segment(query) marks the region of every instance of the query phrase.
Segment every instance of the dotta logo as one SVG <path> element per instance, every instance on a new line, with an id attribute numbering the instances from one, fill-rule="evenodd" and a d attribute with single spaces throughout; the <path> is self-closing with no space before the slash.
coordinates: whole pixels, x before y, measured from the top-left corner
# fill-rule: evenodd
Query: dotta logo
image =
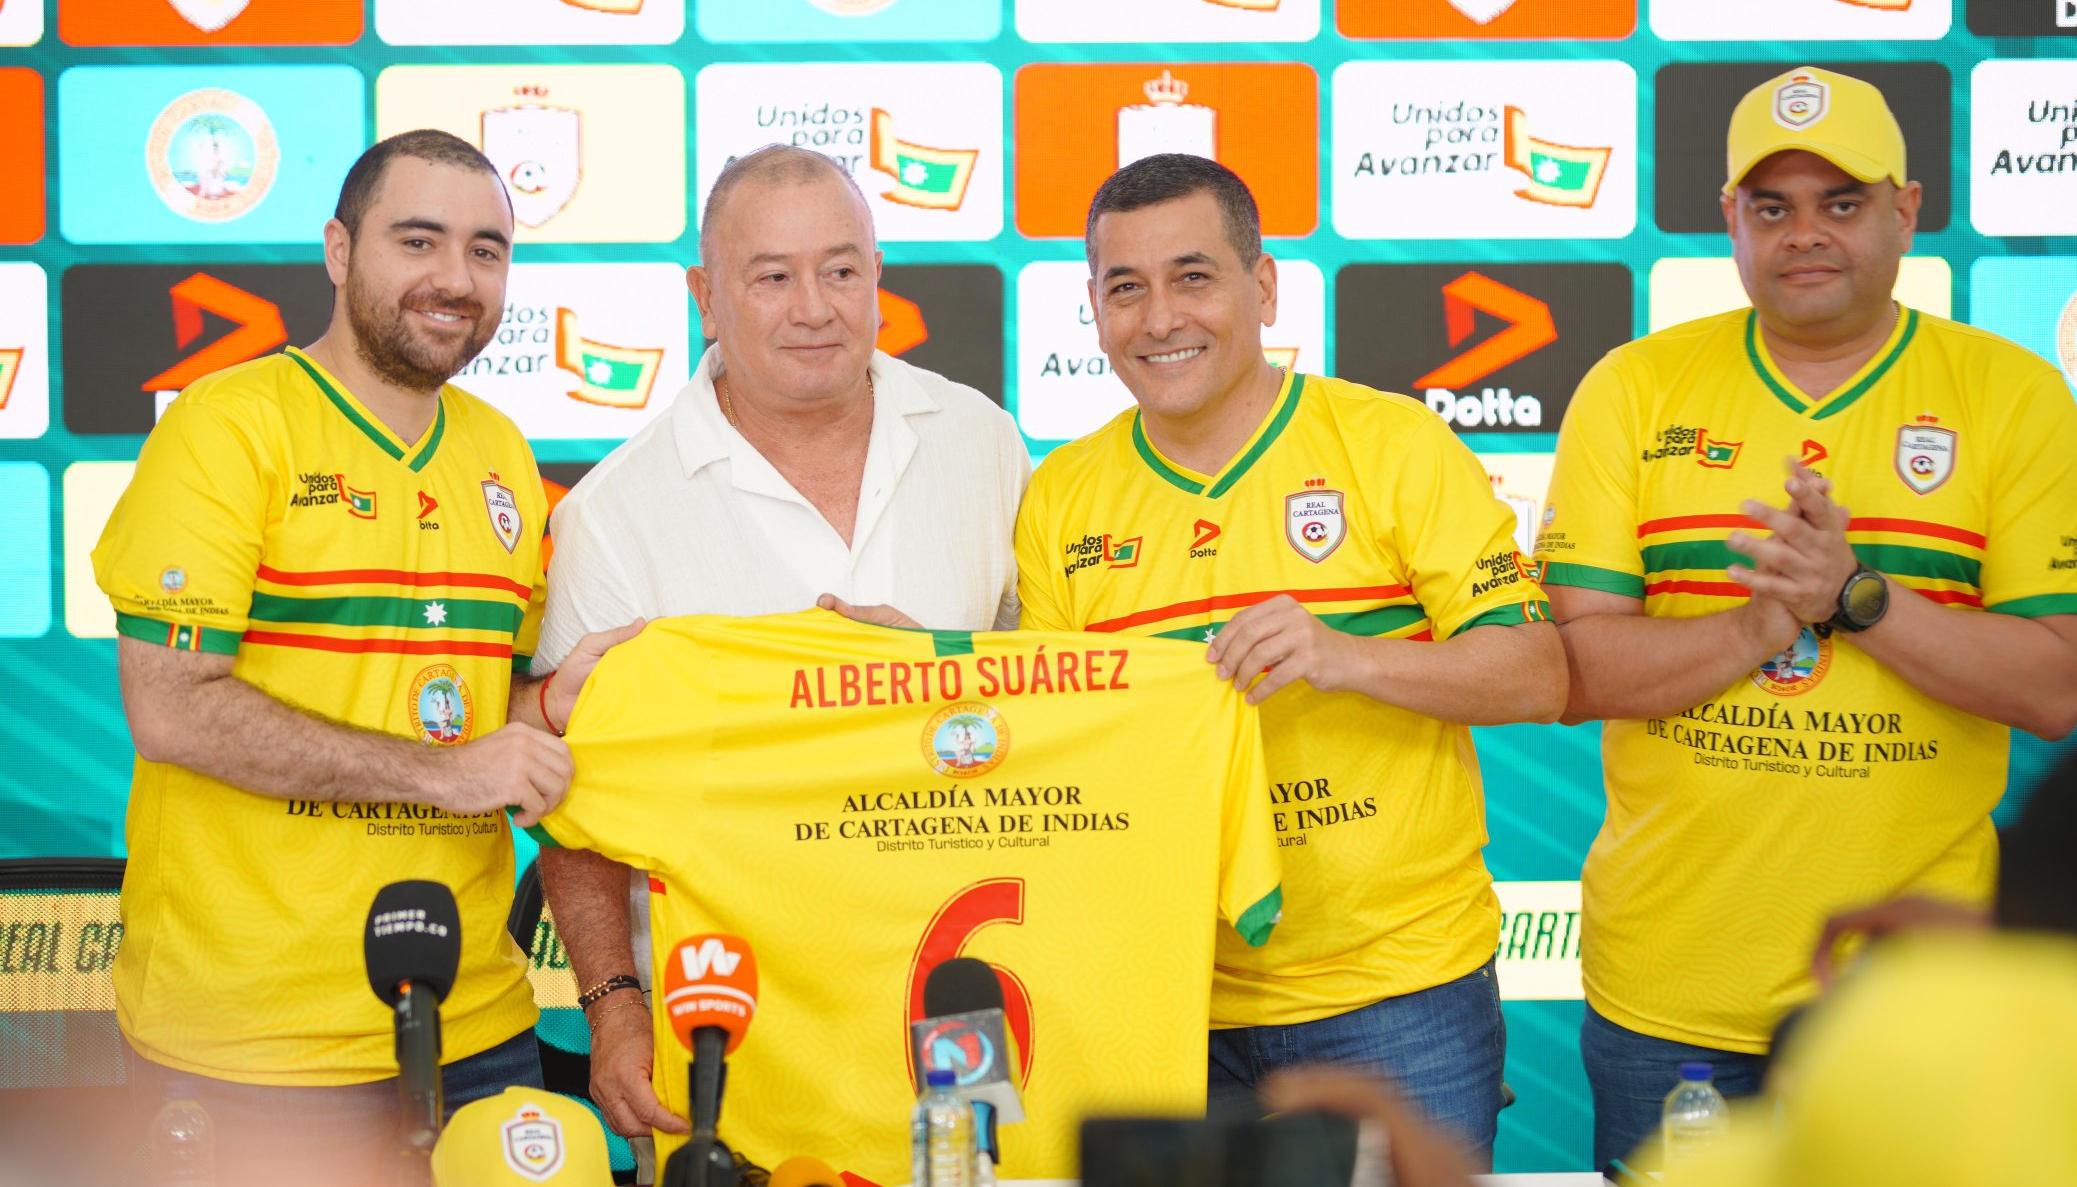
<path id="1" fill-rule="evenodd" d="M 1334 220 L 1337 230 L 1350 238 L 1614 238 L 1627 234 L 1635 224 L 1635 73 L 1622 62 L 1394 62 L 1345 63 L 1333 76 L 1337 117 L 1333 132 Z"/>
<path id="2" fill-rule="evenodd" d="M 147 433 L 178 391 L 202 376 L 273 352 L 291 340 L 308 341 L 322 333 L 331 313 L 332 289 L 324 270 L 315 264 L 210 266 L 88 265 L 67 269 L 61 280 L 61 307 L 72 330 L 64 339 L 65 423 L 74 433 Z"/>
<path id="3" fill-rule="evenodd" d="M 1449 344 L 1457 347 L 1472 333 L 1476 312 L 1483 312 L 1506 322 L 1504 329 L 1414 381 L 1432 410 L 1463 427 L 1512 426 L 1537 427 L 1542 425 L 1541 403 L 1529 394 L 1510 400 L 1509 393 L 1488 388 L 1481 399 L 1468 396 L 1458 398 L 1452 389 L 1467 387 L 1559 340 L 1548 304 L 1476 272 L 1468 272 L 1442 287 Z"/>
<path id="4" fill-rule="evenodd" d="M 1631 275 L 1622 265 L 1355 265 L 1341 271 L 1338 287 L 1340 370 L 1347 378 L 1419 398 L 1457 430 L 1555 432 L 1570 396 L 1587 369 L 1607 351 L 1629 339 L 1631 320 Z"/>

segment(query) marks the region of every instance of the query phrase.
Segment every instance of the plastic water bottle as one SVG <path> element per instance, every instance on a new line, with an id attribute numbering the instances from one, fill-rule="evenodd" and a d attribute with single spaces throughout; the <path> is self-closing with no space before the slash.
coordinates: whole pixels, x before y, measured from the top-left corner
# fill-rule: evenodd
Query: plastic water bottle
<path id="1" fill-rule="evenodd" d="M 1670 1170 L 1692 1162 L 1701 1154 L 1718 1144 L 1730 1127 L 1728 1103 L 1714 1085 L 1712 1065 L 1706 1062 L 1686 1062 L 1680 1065 L 1680 1082 L 1667 1096 L 1661 1113 L 1665 1168 Z"/>
<path id="2" fill-rule="evenodd" d="M 956 1075 L 951 1069 L 937 1069 L 926 1072 L 926 1089 L 916 1105 L 912 1117 L 912 1187 L 974 1187 L 976 1154 L 975 1124 L 972 1105 L 955 1089 Z"/>
<path id="3" fill-rule="evenodd" d="M 155 1116 L 151 1133 L 151 1183 L 187 1187 L 212 1187 L 217 1180 L 213 1124 L 199 1101 L 185 1097 L 167 1100 Z"/>

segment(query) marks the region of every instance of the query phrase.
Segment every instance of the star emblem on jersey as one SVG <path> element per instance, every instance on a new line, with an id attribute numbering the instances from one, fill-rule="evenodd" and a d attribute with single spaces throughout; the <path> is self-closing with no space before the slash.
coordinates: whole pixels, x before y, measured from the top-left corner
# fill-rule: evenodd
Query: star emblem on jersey
<path id="1" fill-rule="evenodd" d="M 1285 502 L 1285 538 L 1299 555 L 1315 563 L 1323 561 L 1336 549 L 1345 537 L 1346 525 L 1343 509 L 1343 492 L 1314 488 L 1309 488 L 1287 496 Z"/>
<path id="2" fill-rule="evenodd" d="M 423 609 L 423 615 L 428 626 L 441 626 L 445 624 L 448 615 L 446 606 L 441 602 L 435 601 L 426 603 Z"/>
<path id="3" fill-rule="evenodd" d="M 522 520 L 513 491 L 500 482 L 496 473 L 492 471 L 488 478 L 480 484 L 489 522 L 495 536 L 509 554 L 515 549 L 522 529 Z"/>
<path id="4" fill-rule="evenodd" d="M 1952 474 L 1957 454 L 1958 434 L 1953 430 L 1936 427 L 1937 418 L 1925 413 L 1912 423 L 1899 427 L 1895 459 L 1896 472 L 1901 480 L 1917 494 L 1926 495 L 1944 484 Z"/>

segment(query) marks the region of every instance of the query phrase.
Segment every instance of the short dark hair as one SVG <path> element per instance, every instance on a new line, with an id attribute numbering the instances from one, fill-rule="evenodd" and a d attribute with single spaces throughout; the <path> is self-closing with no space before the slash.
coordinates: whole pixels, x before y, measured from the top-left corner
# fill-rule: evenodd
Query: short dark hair
<path id="1" fill-rule="evenodd" d="M 510 195 L 503 190 L 502 177 L 496 166 L 475 146 L 453 134 L 438 129 L 416 129 L 387 137 L 364 151 L 347 172 L 333 216 L 345 226 L 350 236 L 357 235 L 361 221 L 375 200 L 388 167 L 394 159 L 401 157 L 480 171 L 498 179 L 510 206 Z"/>
<path id="2" fill-rule="evenodd" d="M 1085 251 L 1093 274 L 1095 270 L 1094 232 L 1100 215 L 1112 212 L 1123 213 L 1209 191 L 1220 207 L 1227 237 L 1244 266 L 1252 266 L 1262 253 L 1259 209 L 1245 182 L 1231 170 L 1213 160 L 1192 154 L 1166 153 L 1146 157 L 1118 169 L 1099 188 L 1091 202 L 1085 226 Z"/>

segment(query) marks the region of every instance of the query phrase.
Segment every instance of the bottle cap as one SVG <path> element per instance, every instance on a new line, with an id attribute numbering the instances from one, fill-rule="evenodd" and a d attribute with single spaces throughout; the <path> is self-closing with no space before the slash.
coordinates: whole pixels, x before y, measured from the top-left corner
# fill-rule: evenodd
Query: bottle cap
<path id="1" fill-rule="evenodd" d="M 1713 1074 L 1713 1067 L 1711 1063 L 1700 1061 L 1682 1062 L 1680 1066 L 1680 1077 L 1683 1081 L 1692 1082 L 1702 1082 L 1709 1081 Z"/>
<path id="2" fill-rule="evenodd" d="M 956 1082 L 956 1072 L 950 1068 L 928 1070 L 926 1074 L 926 1083 L 929 1088 L 948 1088 L 954 1086 Z"/>

